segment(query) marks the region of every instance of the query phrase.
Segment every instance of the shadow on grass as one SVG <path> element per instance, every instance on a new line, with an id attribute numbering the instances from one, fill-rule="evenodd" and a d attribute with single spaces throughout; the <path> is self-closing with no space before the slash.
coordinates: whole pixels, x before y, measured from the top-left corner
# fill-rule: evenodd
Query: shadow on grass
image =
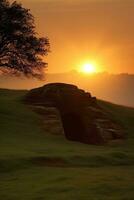
<path id="1" fill-rule="evenodd" d="M 95 167 L 114 166 L 129 166 L 134 165 L 134 158 L 133 156 L 118 152 L 114 152 L 114 153 L 107 154 L 105 155 L 83 156 L 72 156 L 67 158 L 57 157 L 35 157 L 31 160 L 34 165 L 45 167 L 59 167 L 70 168 L 84 167 L 86 168 L 91 167 Z"/>
<path id="2" fill-rule="evenodd" d="M 85 156 L 81 156 L 77 155 L 68 157 L 56 157 L 42 156 L 36 157 L 24 158 L 20 159 L 16 158 L 10 159 L 12 158 L 6 159 L 1 159 L 0 162 L 0 173 L 8 173 L 24 169 L 35 167 L 48 167 L 71 168 L 79 168 L 83 167 L 87 168 L 94 167 L 116 166 L 130 166 L 134 165 L 134 157 L 133 155 L 120 152 L 111 152 L 113 153 L 108 153 L 104 155 L 97 155 Z"/>

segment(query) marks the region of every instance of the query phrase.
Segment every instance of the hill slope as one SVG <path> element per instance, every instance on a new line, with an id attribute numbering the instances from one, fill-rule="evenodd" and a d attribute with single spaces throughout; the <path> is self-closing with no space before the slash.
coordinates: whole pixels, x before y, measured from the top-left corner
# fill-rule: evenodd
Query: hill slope
<path id="1" fill-rule="evenodd" d="M 94 95 L 101 99 L 108 101 L 113 102 L 117 104 L 134 107 L 134 94 L 133 90 L 134 80 L 134 74 L 111 74 L 105 73 L 87 74 L 83 74 L 76 71 L 72 71 L 70 72 L 64 73 L 46 74 L 46 79 L 44 82 L 42 81 L 24 78 L 7 76 L 0 76 L 0 88 L 7 88 L 12 89 L 16 88 L 21 89 L 27 89 L 36 88 L 42 86 L 43 84 L 59 82 L 68 83 L 76 85 L 80 88 L 82 88 L 87 91 L 91 92 Z"/>
<path id="2" fill-rule="evenodd" d="M 120 106 L 101 101 L 98 103 L 110 113 L 108 114 L 126 128 L 127 134 L 127 139 L 124 144 L 118 144 L 110 146 L 95 146 L 66 141 L 63 135 L 51 135 L 51 126 L 49 131 L 44 133 L 43 124 L 43 120 L 39 115 L 35 113 L 27 106 L 21 103 L 21 100 L 27 91 L 22 91 L 0 90 L 0 162 L 0 199 L 7 200 L 13 200 L 18 199 L 22 200 L 45 199 L 49 200 L 53 199 L 58 200 L 68 200 L 72 199 L 85 200 L 109 200 L 132 200 L 134 196 L 134 124 L 134 109 Z"/>

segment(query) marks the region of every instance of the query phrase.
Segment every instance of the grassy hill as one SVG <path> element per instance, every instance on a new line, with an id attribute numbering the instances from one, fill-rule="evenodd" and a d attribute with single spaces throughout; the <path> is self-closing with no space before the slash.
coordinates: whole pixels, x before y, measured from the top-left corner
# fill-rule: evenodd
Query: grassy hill
<path id="1" fill-rule="evenodd" d="M 34 112 L 26 105 L 22 104 L 21 100 L 27 91 L 22 91 L 2 90 L 1 88 L 0 93 L 0 200 L 7 200 L 69 200 L 73 199 L 82 200 L 134 200 L 134 117 L 134 109 L 116 105 L 107 102 L 99 101 L 99 104 L 108 112 L 110 116 L 123 126 L 126 130 L 127 138 L 125 142 L 108 146 L 100 146 L 86 145 L 74 142 L 67 141 L 63 135 L 51 135 L 51 126 L 49 132 L 45 132 L 43 128 L 43 121 L 42 117 Z"/>

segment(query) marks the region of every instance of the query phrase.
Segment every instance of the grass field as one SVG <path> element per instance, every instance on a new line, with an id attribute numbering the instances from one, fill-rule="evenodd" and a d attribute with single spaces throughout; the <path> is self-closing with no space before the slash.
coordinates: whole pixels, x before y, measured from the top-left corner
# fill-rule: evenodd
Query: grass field
<path id="1" fill-rule="evenodd" d="M 0 93 L 0 200 L 73 200 L 134 200 L 134 109 L 116 105 L 101 101 L 99 103 L 109 114 L 112 118 L 116 120 L 125 128 L 127 137 L 126 142 L 107 146 L 100 146 L 86 145 L 74 142 L 70 142 L 65 139 L 63 135 L 52 135 L 50 126 L 50 132 L 45 132 L 43 128 L 43 119 L 37 114 L 32 111 L 28 106 L 24 105 L 21 100 L 27 91 L 18 91 L 2 90 L 1 88 Z"/>

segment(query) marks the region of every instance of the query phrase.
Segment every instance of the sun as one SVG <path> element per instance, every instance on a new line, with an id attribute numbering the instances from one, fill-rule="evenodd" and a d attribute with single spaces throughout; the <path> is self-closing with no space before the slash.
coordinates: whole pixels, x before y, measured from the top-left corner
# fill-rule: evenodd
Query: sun
<path id="1" fill-rule="evenodd" d="M 87 63 L 83 64 L 81 68 L 81 72 L 88 74 L 91 74 L 96 72 L 96 68 L 95 64 L 91 63 Z"/>

